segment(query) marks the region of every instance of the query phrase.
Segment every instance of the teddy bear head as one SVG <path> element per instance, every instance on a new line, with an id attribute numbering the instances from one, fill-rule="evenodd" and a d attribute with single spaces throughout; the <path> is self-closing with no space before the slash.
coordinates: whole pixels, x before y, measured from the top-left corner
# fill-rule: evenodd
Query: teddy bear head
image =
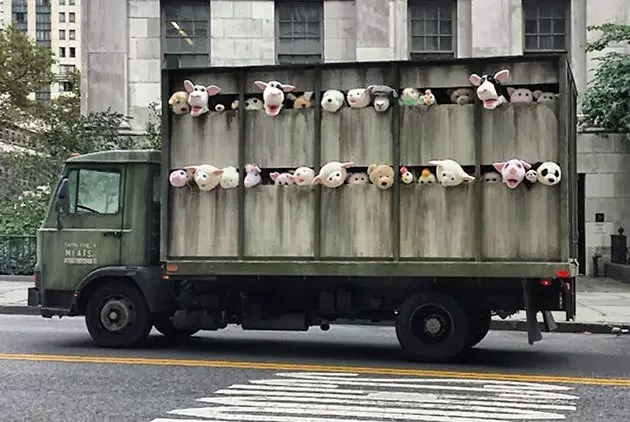
<path id="1" fill-rule="evenodd" d="M 453 104 L 465 105 L 466 104 L 472 104 L 474 100 L 474 93 L 472 89 L 466 88 L 459 88 L 457 89 L 450 89 L 446 92 L 449 96 L 450 100 Z"/>
<path id="2" fill-rule="evenodd" d="M 381 189 L 389 189 L 393 185 L 395 178 L 395 174 L 393 169 L 391 166 L 384 164 L 371 164 L 368 168 L 367 173 L 372 183 L 377 186 Z"/>

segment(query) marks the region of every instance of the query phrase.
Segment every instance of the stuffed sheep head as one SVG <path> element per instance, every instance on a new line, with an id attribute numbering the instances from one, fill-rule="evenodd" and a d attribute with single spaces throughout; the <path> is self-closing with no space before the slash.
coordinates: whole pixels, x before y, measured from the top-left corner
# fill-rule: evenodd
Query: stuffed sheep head
<path id="1" fill-rule="evenodd" d="M 341 91 L 337 90 L 328 90 L 323 93 L 321 104 L 321 108 L 326 111 L 333 113 L 338 111 L 344 104 L 345 99 L 344 95 Z"/>
<path id="2" fill-rule="evenodd" d="M 374 108 L 377 112 L 382 112 L 386 111 L 389 107 L 393 99 L 397 99 L 398 95 L 397 91 L 390 87 L 386 85 L 371 85 L 367 87 L 367 88 L 373 100 L 373 104 Z"/>
<path id="3" fill-rule="evenodd" d="M 223 168 L 223 172 L 220 176 L 220 186 L 225 189 L 232 189 L 238 187 L 239 183 L 239 174 L 237 169 L 231 165 L 227 167 Z"/>
<path id="4" fill-rule="evenodd" d="M 274 117 L 279 114 L 283 106 L 285 98 L 284 93 L 288 93 L 294 90 L 295 86 L 287 84 L 284 84 L 278 81 L 271 81 L 267 82 L 261 81 L 255 81 L 256 86 L 263 91 L 263 105 L 265 112 L 268 116 Z"/>
<path id="5" fill-rule="evenodd" d="M 452 186 L 456 186 L 464 182 L 471 182 L 476 179 L 472 176 L 467 174 L 463 169 L 459 163 L 451 159 L 447 159 L 443 160 L 430 160 L 428 164 L 436 166 L 436 170 L 437 180 L 445 187 Z"/>
<path id="6" fill-rule="evenodd" d="M 212 165 L 200 165 L 195 172 L 194 177 L 195 182 L 198 186 L 201 191 L 210 191 L 217 187 L 220 183 L 221 175 L 223 173 L 223 169 L 216 167 Z"/>
<path id="7" fill-rule="evenodd" d="M 209 97 L 219 94 L 221 92 L 221 88 L 215 85 L 206 86 L 197 84 L 198 85 L 193 84 L 190 80 L 185 80 L 184 85 L 185 89 L 188 94 L 188 103 L 191 108 L 190 116 L 196 117 L 209 111 L 208 105 Z"/>
<path id="8" fill-rule="evenodd" d="M 308 167 L 298 167 L 293 173 L 291 178 L 294 183 L 299 186 L 306 185 L 311 185 L 314 178 L 315 174 L 314 170 Z"/>
<path id="9" fill-rule="evenodd" d="M 534 98 L 532 91 L 526 88 L 520 88 L 516 89 L 512 87 L 507 87 L 507 91 L 510 97 L 510 103 L 529 103 L 533 102 Z"/>
<path id="10" fill-rule="evenodd" d="M 355 162 L 341 162 L 333 161 L 326 164 L 321 168 L 318 175 L 312 180 L 312 184 L 321 184 L 329 188 L 336 188 L 344 184 L 347 174 L 347 169 L 353 166 Z"/>

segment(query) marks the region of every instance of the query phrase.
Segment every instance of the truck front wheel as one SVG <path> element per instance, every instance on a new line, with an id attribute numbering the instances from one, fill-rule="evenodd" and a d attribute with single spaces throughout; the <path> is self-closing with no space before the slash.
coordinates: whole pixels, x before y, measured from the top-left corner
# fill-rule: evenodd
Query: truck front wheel
<path id="1" fill-rule="evenodd" d="M 152 321 L 151 314 L 142 293 L 135 287 L 125 283 L 111 282 L 100 287 L 93 294 L 88 303 L 86 314 L 86 323 L 89 333 L 96 344 L 102 347 L 120 348 L 137 347 L 145 341 L 152 327 Z"/>
<path id="2" fill-rule="evenodd" d="M 469 327 L 465 310 L 455 298 L 438 292 L 429 292 L 407 298 L 400 307 L 396 322 L 396 333 L 400 344 L 412 359 L 428 362 L 436 362 L 448 360 L 456 356 L 464 349 L 469 338 Z"/>

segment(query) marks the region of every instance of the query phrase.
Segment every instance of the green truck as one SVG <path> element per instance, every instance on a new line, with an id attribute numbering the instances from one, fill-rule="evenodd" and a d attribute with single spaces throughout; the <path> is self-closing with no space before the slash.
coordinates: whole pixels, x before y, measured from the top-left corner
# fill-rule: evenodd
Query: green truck
<path id="1" fill-rule="evenodd" d="M 529 345 L 542 339 L 542 332 L 556 329 L 551 311 L 565 312 L 567 320 L 574 319 L 577 260 L 576 90 L 566 54 L 422 61 L 364 62 L 162 70 L 162 150 L 124 150 L 91 153 L 68 158 L 39 233 L 34 287 L 29 290 L 28 305 L 40 307 L 42 317 L 83 316 L 94 343 L 103 347 L 133 347 L 142 344 L 154 326 L 162 335 L 175 339 L 236 324 L 247 330 L 307 330 L 314 325 L 327 330 L 332 322 L 386 323 L 394 325 L 400 344 L 413 360 L 436 361 L 451 359 L 480 342 L 488 332 L 493 314 L 504 318 L 524 309 L 527 315 Z M 236 170 L 240 177 L 224 184 L 221 174 Z M 209 93 L 208 110 L 189 104 L 204 98 Z M 306 180 L 295 171 L 302 166 L 315 171 Z M 260 183 L 244 183 L 245 175 L 262 178 Z M 509 171 L 512 159 L 526 167 Z M 179 171 L 183 181 L 173 183 L 171 176 Z M 341 109 L 327 104 L 342 99 Z"/>

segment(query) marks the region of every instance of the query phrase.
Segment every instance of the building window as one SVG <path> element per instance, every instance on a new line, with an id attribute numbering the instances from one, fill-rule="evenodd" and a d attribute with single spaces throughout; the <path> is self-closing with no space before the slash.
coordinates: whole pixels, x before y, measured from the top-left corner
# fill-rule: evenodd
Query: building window
<path id="1" fill-rule="evenodd" d="M 50 87 L 46 87 L 36 91 L 36 99 L 39 100 L 50 100 L 51 98 L 51 96 Z"/>
<path id="2" fill-rule="evenodd" d="M 76 48 L 74 47 L 70 47 L 69 50 L 69 57 L 72 58 L 76 57 Z"/>
<path id="3" fill-rule="evenodd" d="M 75 40 L 76 38 L 76 31 L 74 30 L 69 30 L 69 40 Z"/>
<path id="4" fill-rule="evenodd" d="M 69 3 L 68 4 L 72 6 L 76 4 L 75 0 L 69 0 Z"/>
<path id="5" fill-rule="evenodd" d="M 456 19 L 456 1 L 452 0 L 409 0 L 408 6 L 409 12 L 410 56 L 412 60 L 427 58 L 451 57 L 455 56 L 455 36 L 454 38 Z"/>
<path id="6" fill-rule="evenodd" d="M 65 5 L 65 0 L 59 0 L 59 3 L 58 4 L 62 6 Z"/>
<path id="7" fill-rule="evenodd" d="M 276 5 L 277 29 L 277 55 L 279 63 L 317 63 L 322 61 L 322 31 L 323 25 L 322 21 L 323 9 L 322 2 L 317 0 L 307 1 L 291 1 L 277 0 Z"/>
<path id="8" fill-rule="evenodd" d="M 175 0 L 163 3 L 163 35 L 164 39 L 163 46 L 163 52 L 167 68 L 190 67 L 204 67 L 209 65 L 209 10 L 210 6 L 208 1 L 178 1 Z"/>
<path id="9" fill-rule="evenodd" d="M 567 0 L 523 0 L 523 11 L 525 31 L 525 52 L 563 52 L 567 50 L 568 4 Z"/>
<path id="10" fill-rule="evenodd" d="M 60 47 L 59 50 L 59 57 L 64 58 L 66 55 L 66 51 L 65 47 Z"/>
<path id="11" fill-rule="evenodd" d="M 69 22 L 71 23 L 75 23 L 76 19 L 76 17 L 75 12 L 70 12 L 69 15 Z"/>
<path id="12" fill-rule="evenodd" d="M 59 92 L 72 92 L 73 87 L 71 82 L 67 81 L 66 81 L 59 83 Z"/>
<path id="13" fill-rule="evenodd" d="M 61 23 L 65 23 L 65 13 L 63 12 L 59 12 L 59 22 Z"/>
<path id="14" fill-rule="evenodd" d="M 28 32 L 28 17 L 27 0 L 14 0 L 8 4 L 11 4 L 12 21 L 15 22 L 17 28 L 24 32 Z"/>
<path id="15" fill-rule="evenodd" d="M 66 38 L 66 34 L 65 30 L 59 30 L 59 39 L 61 40 L 65 40 Z"/>

